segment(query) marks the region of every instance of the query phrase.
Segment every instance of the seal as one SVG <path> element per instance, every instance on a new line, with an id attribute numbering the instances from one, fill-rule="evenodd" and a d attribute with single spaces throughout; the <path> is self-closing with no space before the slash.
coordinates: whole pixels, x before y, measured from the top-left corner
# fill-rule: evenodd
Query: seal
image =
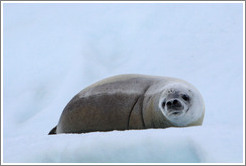
<path id="1" fill-rule="evenodd" d="M 59 120 L 58 125 L 51 130 L 49 134 L 70 133 L 84 133 L 98 131 L 127 130 L 134 129 L 162 128 L 175 127 L 185 127 L 202 125 L 205 111 L 205 107 L 203 99 L 200 93 L 194 86 L 187 82 L 176 78 L 133 74 L 127 74 L 125 75 L 120 75 L 107 78 L 95 83 L 81 91 L 71 99 L 64 109 Z"/>

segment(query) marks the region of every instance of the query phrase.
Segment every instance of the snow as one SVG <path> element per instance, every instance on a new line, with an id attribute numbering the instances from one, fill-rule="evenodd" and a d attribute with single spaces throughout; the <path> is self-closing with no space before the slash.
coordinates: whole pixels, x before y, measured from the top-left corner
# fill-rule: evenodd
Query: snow
<path id="1" fill-rule="evenodd" d="M 93 4 L 25 3 L 3 3 L 3 99 L 3 158 L 0 162 L 9 163 L 153 163 L 240 163 L 244 162 L 243 99 L 243 3 L 191 3 L 113 4 L 97 3 Z M 133 73 L 177 77 L 192 83 L 201 93 L 205 101 L 206 111 L 203 126 L 196 127 L 100 132 L 96 132 L 85 134 L 66 134 L 47 136 L 48 132 L 56 125 L 63 109 L 71 98 L 81 90 L 94 82 L 110 76 L 128 73 Z"/>

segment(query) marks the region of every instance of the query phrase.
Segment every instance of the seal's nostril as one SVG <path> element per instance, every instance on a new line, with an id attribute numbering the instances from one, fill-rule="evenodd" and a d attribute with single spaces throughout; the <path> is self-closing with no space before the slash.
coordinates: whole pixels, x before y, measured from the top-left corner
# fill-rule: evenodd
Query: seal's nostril
<path id="1" fill-rule="evenodd" d="M 175 99 L 174 101 L 173 101 L 174 106 L 175 105 L 179 102 Z"/>
<path id="2" fill-rule="evenodd" d="M 167 107 L 167 109 L 173 110 L 174 109 L 175 110 L 179 110 L 183 108 L 181 107 L 183 107 L 181 102 L 179 100 L 175 99 L 173 100 L 171 100 L 166 103 Z"/>
<path id="3" fill-rule="evenodd" d="M 169 100 L 167 103 L 167 106 L 171 106 L 172 104 Z"/>

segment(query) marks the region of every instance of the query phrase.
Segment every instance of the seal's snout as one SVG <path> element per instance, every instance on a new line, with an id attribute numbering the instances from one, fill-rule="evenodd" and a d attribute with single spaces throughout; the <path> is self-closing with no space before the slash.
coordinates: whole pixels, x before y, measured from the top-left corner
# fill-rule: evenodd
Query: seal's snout
<path id="1" fill-rule="evenodd" d="M 175 111 L 179 110 L 183 110 L 184 108 L 184 107 L 180 101 L 176 99 L 170 99 L 172 100 L 168 100 L 166 104 L 167 106 L 167 110 L 170 111 L 177 110 Z"/>

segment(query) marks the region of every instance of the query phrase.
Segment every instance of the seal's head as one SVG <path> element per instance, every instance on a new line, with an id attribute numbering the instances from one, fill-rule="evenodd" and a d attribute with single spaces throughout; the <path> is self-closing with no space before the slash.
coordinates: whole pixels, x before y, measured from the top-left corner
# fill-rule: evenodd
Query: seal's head
<path id="1" fill-rule="evenodd" d="M 176 82 L 178 83 L 169 84 L 165 87 L 161 95 L 159 102 L 159 108 L 165 117 L 175 126 L 180 127 L 187 126 L 202 125 L 204 114 L 204 103 L 202 97 L 196 88 L 191 85 L 187 83 L 181 82 L 183 83 Z"/>

